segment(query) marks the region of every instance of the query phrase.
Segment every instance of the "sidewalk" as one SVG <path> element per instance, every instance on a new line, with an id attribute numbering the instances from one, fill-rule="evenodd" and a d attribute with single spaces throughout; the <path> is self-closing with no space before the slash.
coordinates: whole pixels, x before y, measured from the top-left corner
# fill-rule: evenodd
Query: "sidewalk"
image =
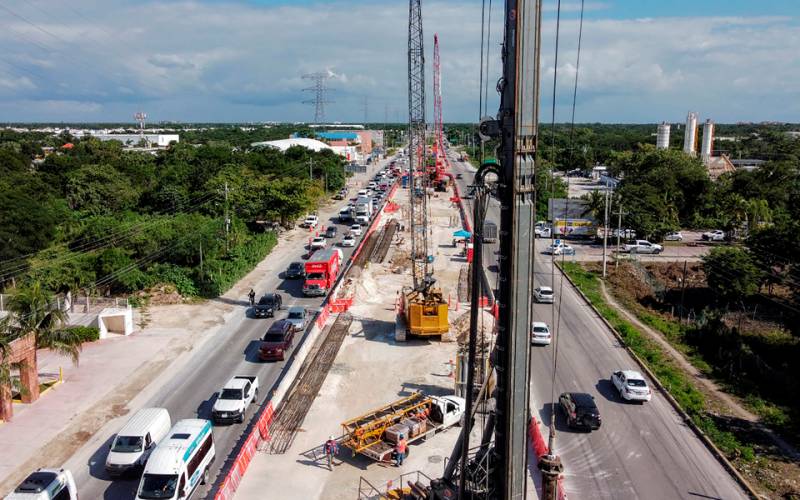
<path id="1" fill-rule="evenodd" d="M 0 495 L 10 491 L 33 469 L 44 466 L 60 466 L 107 422 L 130 412 L 129 404 L 142 391 L 156 392 L 165 377 L 183 367 L 208 340 L 239 326 L 242 319 L 241 308 L 247 304 L 246 294 L 251 288 L 264 289 L 263 283 L 275 274 L 269 257 L 297 248 L 297 242 L 307 238 L 307 230 L 295 228 L 280 235 L 278 243 L 270 254 L 223 296 L 198 303 L 148 307 L 148 324 L 142 329 L 135 319 L 135 332 L 127 337 L 115 336 L 84 345 L 78 366 L 74 366 L 70 360 L 46 351 L 38 351 L 40 374 L 53 375 L 63 368 L 64 382 L 49 390 L 33 404 L 15 404 L 13 421 L 0 424 Z M 319 215 L 325 219 L 335 215 L 341 202 L 329 201 L 318 208 Z M 366 174 L 357 174 L 348 182 L 351 187 L 364 185 L 366 176 L 377 169 L 372 165 Z"/>

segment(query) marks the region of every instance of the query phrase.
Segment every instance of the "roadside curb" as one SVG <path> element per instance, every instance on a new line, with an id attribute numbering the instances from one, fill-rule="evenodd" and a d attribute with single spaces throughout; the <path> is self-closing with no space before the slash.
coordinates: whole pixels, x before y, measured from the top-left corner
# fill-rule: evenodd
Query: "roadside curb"
<path id="1" fill-rule="evenodd" d="M 558 270 L 567 280 L 582 299 L 594 312 L 612 333 L 626 351 L 648 375 L 655 385 L 688 426 L 698 437 L 722 466 L 729 472 L 751 498 L 758 499 L 763 498 L 738 471 L 722 452 L 710 439 L 707 434 L 696 425 L 688 414 L 673 397 L 647 365 L 627 344 L 622 336 L 598 310 L 595 306 L 573 281 L 567 273 L 556 263 Z"/>

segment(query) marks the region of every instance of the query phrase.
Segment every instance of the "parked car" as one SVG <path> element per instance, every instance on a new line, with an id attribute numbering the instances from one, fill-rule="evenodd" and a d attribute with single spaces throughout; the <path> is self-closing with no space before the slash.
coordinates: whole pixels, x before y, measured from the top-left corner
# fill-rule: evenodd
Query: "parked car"
<path id="1" fill-rule="evenodd" d="M 368 196 L 367 193 L 368 192 L 367 189 L 362 189 L 358 191 L 357 194 L 358 197 Z"/>
<path id="2" fill-rule="evenodd" d="M 262 361 L 275 360 L 281 361 L 285 360 L 286 354 L 293 344 L 295 328 L 293 324 L 285 319 L 274 321 L 263 337 L 259 349 L 259 357 Z"/>
<path id="3" fill-rule="evenodd" d="M 352 234 L 348 234 L 344 236 L 345 237 L 341 240 L 340 245 L 343 247 L 354 247 L 356 243 L 355 238 Z"/>
<path id="4" fill-rule="evenodd" d="M 531 344 L 542 345 L 549 345 L 551 342 L 551 333 L 547 324 L 543 322 L 533 322 L 531 329 Z"/>
<path id="5" fill-rule="evenodd" d="M 277 293 L 267 293 L 262 296 L 253 308 L 254 316 L 257 317 L 274 317 L 276 311 L 282 309 L 282 296 Z"/>
<path id="6" fill-rule="evenodd" d="M 538 226 L 534 228 L 535 237 L 546 238 L 550 238 L 552 234 L 551 228 L 546 226 Z"/>
<path id="7" fill-rule="evenodd" d="M 246 411 L 249 405 L 256 403 L 259 385 L 259 381 L 257 376 L 234 376 L 223 386 L 212 408 L 212 419 L 215 424 L 240 422 L 241 424 L 244 420 Z"/>
<path id="8" fill-rule="evenodd" d="M 583 428 L 589 430 L 595 430 L 600 428 L 601 424 L 601 420 L 599 412 L 593 396 L 585 393 L 562 393 L 559 398 L 559 405 L 566 417 L 568 427 L 573 428 Z"/>
<path id="9" fill-rule="evenodd" d="M 312 228 L 317 226 L 319 222 L 318 216 L 315 214 L 311 214 L 313 215 L 308 215 L 305 219 L 302 225 L 304 227 L 308 228 Z"/>
<path id="10" fill-rule="evenodd" d="M 681 241 L 683 240 L 683 236 L 681 232 L 677 231 L 678 232 L 672 232 L 668 233 L 664 236 L 664 240 L 667 241 Z"/>
<path id="11" fill-rule="evenodd" d="M 636 401 L 641 402 L 650 401 L 651 397 L 651 392 L 644 378 L 639 372 L 630 370 L 617 371 L 612 374 L 610 378 L 612 383 L 619 392 L 620 396 L 627 401 Z"/>
<path id="12" fill-rule="evenodd" d="M 335 238 L 337 234 L 337 227 L 335 226 L 328 226 L 324 235 L 325 238 Z"/>
<path id="13" fill-rule="evenodd" d="M 302 262 L 292 262 L 288 267 L 285 273 L 285 277 L 288 279 L 293 279 L 304 278 L 305 274 L 304 266 Z"/>
<path id="14" fill-rule="evenodd" d="M 702 239 L 708 241 L 724 241 L 726 236 L 724 231 L 720 230 L 714 230 L 702 233 Z"/>
<path id="15" fill-rule="evenodd" d="M 323 249 L 326 248 L 327 244 L 325 237 L 319 236 L 318 237 L 314 237 L 310 245 L 310 249 L 315 250 Z"/>
<path id="16" fill-rule="evenodd" d="M 548 246 L 543 252 L 544 254 L 549 255 L 566 255 L 568 256 L 575 255 L 575 249 L 569 245 L 563 243 L 555 244 L 555 243 Z"/>
<path id="17" fill-rule="evenodd" d="M 663 251 L 663 247 L 660 245 L 652 243 L 646 240 L 635 240 L 631 243 L 626 243 L 624 246 L 624 251 L 626 252 L 644 254 L 658 254 Z"/>
<path id="18" fill-rule="evenodd" d="M 302 331 L 306 328 L 308 314 L 306 309 L 302 306 L 293 306 L 288 309 L 288 313 L 287 320 L 294 325 L 296 331 Z"/>
<path id="19" fill-rule="evenodd" d="M 164 408 L 143 408 L 135 413 L 114 437 L 109 446 L 109 450 L 105 464 L 105 471 L 112 477 L 119 477 L 134 471 L 142 471 L 152 451 L 161 440 L 165 438 L 172 425 L 168 410 Z"/>
<path id="20" fill-rule="evenodd" d="M 362 232 L 362 226 L 359 224 L 353 224 L 350 228 L 350 233 L 355 236 L 361 236 Z"/>
<path id="21" fill-rule="evenodd" d="M 552 304 L 554 300 L 554 294 L 552 288 L 547 286 L 539 286 L 534 289 L 534 298 L 535 302 L 542 303 L 548 303 Z"/>
<path id="22" fill-rule="evenodd" d="M 77 488 L 72 474 L 69 470 L 63 469 L 54 469 L 40 468 L 27 476 L 12 493 L 5 497 L 6 500 L 48 500 L 52 499 L 65 500 L 78 500 L 78 495 Z"/>

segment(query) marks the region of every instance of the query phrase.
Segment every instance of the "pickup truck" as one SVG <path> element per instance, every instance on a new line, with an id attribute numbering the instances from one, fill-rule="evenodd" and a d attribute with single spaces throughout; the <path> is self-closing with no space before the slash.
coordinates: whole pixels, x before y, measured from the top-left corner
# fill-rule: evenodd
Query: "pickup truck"
<path id="1" fill-rule="evenodd" d="M 225 384 L 219 393 L 219 395 L 212 408 L 212 418 L 215 423 L 226 423 L 243 422 L 248 405 L 256 403 L 259 385 L 259 381 L 257 376 L 234 376 Z"/>
<path id="2" fill-rule="evenodd" d="M 547 226 L 538 226 L 534 228 L 535 237 L 542 238 L 550 238 L 552 234 L 551 228 Z"/>
<path id="3" fill-rule="evenodd" d="M 646 240 L 636 240 L 632 243 L 626 243 L 624 246 L 624 251 L 628 252 L 644 254 L 658 254 L 663 251 L 663 247 L 660 245 L 651 243 Z"/>
<path id="4" fill-rule="evenodd" d="M 308 228 L 312 228 L 317 226 L 319 222 L 318 216 L 315 214 L 311 214 L 313 215 L 308 215 L 305 219 L 302 225 L 304 227 Z"/>
<path id="5" fill-rule="evenodd" d="M 343 436 L 338 440 L 339 444 L 370 459 L 380 462 L 389 462 L 397 440 L 402 433 L 408 445 L 460 423 L 465 412 L 465 402 L 463 398 L 452 396 L 430 396 L 417 392 L 412 395 L 353 419 L 342 423 Z"/>

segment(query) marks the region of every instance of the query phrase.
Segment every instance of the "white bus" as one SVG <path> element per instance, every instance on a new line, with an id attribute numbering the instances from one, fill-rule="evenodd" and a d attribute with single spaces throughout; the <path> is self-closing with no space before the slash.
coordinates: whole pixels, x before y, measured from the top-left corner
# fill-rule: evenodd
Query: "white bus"
<path id="1" fill-rule="evenodd" d="M 137 499 L 189 499 L 199 484 L 205 484 L 208 478 L 208 470 L 215 457 L 215 452 L 211 421 L 202 419 L 186 419 L 177 422 L 172 428 L 167 436 L 155 449 L 147 462 L 138 490 Z"/>

